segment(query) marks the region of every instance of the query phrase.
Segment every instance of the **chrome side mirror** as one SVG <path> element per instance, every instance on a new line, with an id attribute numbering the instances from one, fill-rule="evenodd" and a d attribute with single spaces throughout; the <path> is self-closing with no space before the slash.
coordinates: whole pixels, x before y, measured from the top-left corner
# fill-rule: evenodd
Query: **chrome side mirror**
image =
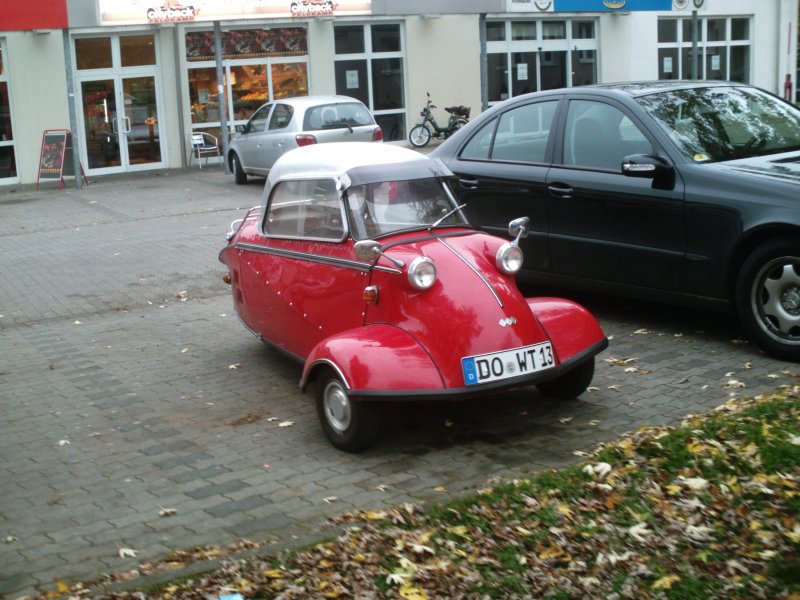
<path id="1" fill-rule="evenodd" d="M 530 219 L 527 217 L 521 217 L 513 220 L 509 223 L 508 232 L 510 236 L 515 238 L 513 243 L 518 245 L 519 240 L 527 237 L 529 230 L 529 223 Z"/>
<path id="2" fill-rule="evenodd" d="M 405 264 L 403 261 L 389 256 L 383 253 L 383 247 L 379 242 L 370 239 L 368 240 L 362 240 L 355 243 L 354 248 L 356 256 L 361 260 L 370 261 L 374 263 L 382 256 L 394 264 L 399 268 L 402 268 Z"/>
<path id="3" fill-rule="evenodd" d="M 362 260 L 372 261 L 377 260 L 380 256 L 382 251 L 382 247 L 380 243 L 374 240 L 363 240 L 355 243 L 354 249 L 357 257 Z"/>

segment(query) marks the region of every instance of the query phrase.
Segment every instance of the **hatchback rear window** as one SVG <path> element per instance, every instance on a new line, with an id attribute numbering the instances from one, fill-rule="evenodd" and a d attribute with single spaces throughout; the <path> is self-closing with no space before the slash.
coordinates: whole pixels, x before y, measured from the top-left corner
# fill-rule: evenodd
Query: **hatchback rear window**
<path id="1" fill-rule="evenodd" d="M 363 104 L 354 102 L 352 103 L 343 103 L 329 104 L 312 107 L 306 111 L 303 127 L 305 131 L 344 128 L 359 126 L 373 125 L 375 120 Z"/>

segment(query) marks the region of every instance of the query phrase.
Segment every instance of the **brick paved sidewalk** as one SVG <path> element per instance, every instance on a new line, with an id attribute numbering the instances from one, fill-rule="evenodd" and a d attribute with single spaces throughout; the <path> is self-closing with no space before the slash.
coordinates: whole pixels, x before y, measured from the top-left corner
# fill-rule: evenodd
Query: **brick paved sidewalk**
<path id="1" fill-rule="evenodd" d="M 107 179 L 81 191 L 0 193 L 0 395 L 0 596 L 11 598 L 54 588 L 54 580 L 72 581 L 125 570 L 193 545 L 230 543 L 242 538 L 290 541 L 318 531 L 327 516 L 352 509 L 437 500 L 480 485 L 492 476 L 514 477 L 577 460 L 573 453 L 645 424 L 666 423 L 719 404 L 731 394 L 750 395 L 790 382 L 795 365 L 766 358 L 750 345 L 732 343 L 740 335 L 733 319 L 594 299 L 585 300 L 612 339 L 610 348 L 599 357 L 593 390 L 569 404 L 541 399 L 533 388 L 476 402 L 451 405 L 422 404 L 391 409 L 382 443 L 358 456 L 333 450 L 320 431 L 311 397 L 298 392 L 300 367 L 259 343 L 235 318 L 217 257 L 230 222 L 259 201 L 260 182 L 238 187 L 217 168 Z M 120 548 L 136 549 L 136 558 L 121 558 Z M 176 510 L 173 517 L 159 516 L 165 507 Z"/>

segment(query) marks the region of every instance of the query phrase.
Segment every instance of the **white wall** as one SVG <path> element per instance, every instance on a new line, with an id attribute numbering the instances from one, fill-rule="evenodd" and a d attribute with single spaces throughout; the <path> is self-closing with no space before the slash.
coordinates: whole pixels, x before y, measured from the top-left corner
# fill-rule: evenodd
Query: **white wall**
<path id="1" fill-rule="evenodd" d="M 471 106 L 473 117 L 480 113 L 480 60 L 479 23 L 477 15 L 443 16 L 433 18 L 409 17 L 406 22 L 406 98 L 408 105 L 408 129 L 419 119 L 419 113 L 425 106 L 426 92 L 430 92 L 432 101 L 438 108 L 434 113 L 440 126 L 447 123 L 448 114 L 442 109 L 446 106 L 462 105 Z"/>
<path id="2" fill-rule="evenodd" d="M 308 23 L 309 89 L 309 95 L 324 95 L 336 93 L 335 74 L 333 66 L 335 53 L 333 21 L 324 21 L 312 20 Z"/>
<path id="3" fill-rule="evenodd" d="M 9 76 L 9 92 L 16 149 L 17 173 L 22 183 L 33 183 L 37 180 L 43 130 L 48 129 L 69 129 L 69 111 L 67 101 L 67 87 L 63 56 L 63 40 L 61 30 L 53 30 L 45 34 L 35 34 L 31 32 L 9 32 L 4 34 L 7 52 L 5 68 Z"/>

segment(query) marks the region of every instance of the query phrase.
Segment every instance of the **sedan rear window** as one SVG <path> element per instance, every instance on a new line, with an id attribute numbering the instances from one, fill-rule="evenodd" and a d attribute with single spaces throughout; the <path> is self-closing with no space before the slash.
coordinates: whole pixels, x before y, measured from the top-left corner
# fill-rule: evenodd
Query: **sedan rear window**
<path id="1" fill-rule="evenodd" d="M 341 103 L 320 105 L 307 109 L 304 120 L 304 131 L 309 131 L 373 125 L 375 120 L 363 104 L 354 102 L 352 103 Z"/>

